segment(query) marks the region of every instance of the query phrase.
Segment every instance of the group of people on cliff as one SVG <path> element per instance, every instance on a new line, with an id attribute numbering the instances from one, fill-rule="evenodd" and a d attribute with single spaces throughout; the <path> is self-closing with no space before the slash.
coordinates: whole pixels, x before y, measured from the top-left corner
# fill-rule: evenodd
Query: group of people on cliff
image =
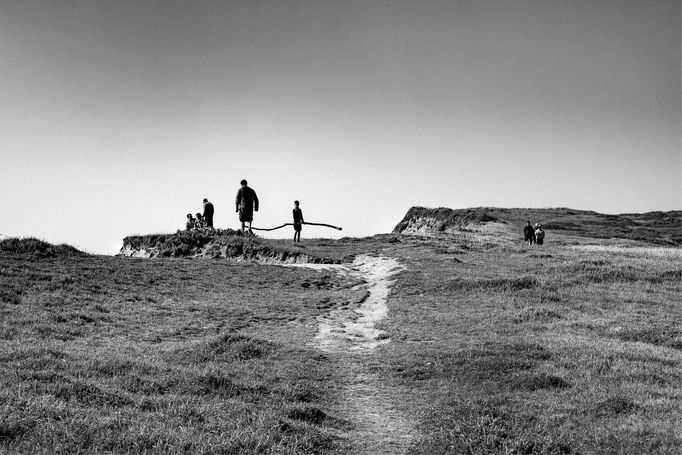
<path id="1" fill-rule="evenodd" d="M 545 233 L 540 224 L 531 225 L 529 220 L 524 228 L 524 240 L 527 244 L 532 245 L 532 244 L 543 245 L 544 241 Z"/>
<path id="2" fill-rule="evenodd" d="M 240 187 L 237 192 L 235 200 L 235 206 L 241 225 L 242 231 L 246 231 L 248 222 L 248 232 L 252 233 L 252 225 L 254 212 L 259 211 L 259 200 L 255 190 L 248 186 L 248 183 L 245 179 L 240 181 Z M 187 214 L 186 230 L 214 230 L 213 224 L 214 208 L 213 204 L 205 198 L 203 200 L 203 213 L 198 213 L 194 216 L 190 213 Z M 294 242 L 300 242 L 300 236 L 304 220 L 299 201 L 294 201 L 293 217 L 294 237 Z"/>
<path id="3" fill-rule="evenodd" d="M 214 208 L 212 203 L 207 200 L 209 199 L 203 198 L 203 213 L 198 213 L 194 216 L 190 213 L 187 214 L 186 230 L 196 230 L 213 229 L 213 222 Z"/>

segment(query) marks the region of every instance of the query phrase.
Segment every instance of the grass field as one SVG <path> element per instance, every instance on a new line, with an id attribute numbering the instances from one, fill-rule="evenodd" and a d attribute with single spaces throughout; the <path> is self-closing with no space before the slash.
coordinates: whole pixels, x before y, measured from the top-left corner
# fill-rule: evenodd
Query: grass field
<path id="1" fill-rule="evenodd" d="M 405 269 L 393 277 L 387 317 L 378 324 L 390 341 L 369 352 L 324 353 L 312 344 L 320 317 L 335 309 L 356 309 L 365 297 L 359 278 L 335 272 L 223 259 L 176 258 L 150 259 L 81 255 L 64 247 L 27 246 L 27 241 L 0 242 L 0 454 L 142 453 L 233 454 L 440 454 L 679 453 L 682 446 L 680 400 L 682 257 L 680 248 L 661 247 L 634 240 L 603 240 L 549 231 L 543 248 L 522 245 L 510 228 L 492 223 L 446 235 L 427 236 L 381 235 L 364 239 L 308 240 L 298 247 L 308 255 L 334 262 L 363 254 L 396 258 Z M 293 248 L 287 241 L 265 241 L 277 250 Z"/>

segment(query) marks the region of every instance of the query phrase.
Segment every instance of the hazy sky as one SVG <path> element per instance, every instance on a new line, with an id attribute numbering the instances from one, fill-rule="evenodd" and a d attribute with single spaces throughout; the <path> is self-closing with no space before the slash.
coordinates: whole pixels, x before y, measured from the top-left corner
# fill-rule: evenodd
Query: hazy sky
<path id="1" fill-rule="evenodd" d="M 294 198 L 300 200 L 306 220 L 343 226 L 343 232 L 304 226 L 303 237 L 365 236 L 392 230 L 410 206 L 451 207 L 568 207 L 612 213 L 681 209 L 682 197 L 680 86 L 680 0 L 439 0 L 172 1 L 168 0 L 0 0 L 0 235 L 34 236 L 56 243 L 66 242 L 91 252 L 116 253 L 125 235 L 170 232 L 183 227 L 186 213 L 200 211 L 204 196 L 215 204 L 217 227 L 238 227 L 233 201 L 241 179 L 246 177 L 262 201 L 253 226 L 271 227 L 290 221 Z M 272 237 L 290 237 L 294 232 L 279 230 Z"/>

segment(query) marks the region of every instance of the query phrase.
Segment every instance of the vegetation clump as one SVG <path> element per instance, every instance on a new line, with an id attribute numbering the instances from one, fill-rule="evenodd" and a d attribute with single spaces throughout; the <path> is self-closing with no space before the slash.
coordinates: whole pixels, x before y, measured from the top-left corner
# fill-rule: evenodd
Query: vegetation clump
<path id="1" fill-rule="evenodd" d="M 247 232 L 237 231 L 230 229 L 203 229 L 179 231 L 173 234 L 156 234 L 140 236 L 129 236 L 124 239 L 119 255 L 126 256 L 138 256 L 152 258 L 169 258 L 198 257 L 214 259 L 223 258 L 242 260 L 253 260 L 287 262 L 338 263 L 340 260 L 309 253 L 300 248 L 261 238 Z"/>
<path id="2" fill-rule="evenodd" d="M 54 245 L 36 238 L 28 237 L 30 238 L 7 238 L 0 241 L 0 251 L 4 253 L 27 255 L 31 255 L 38 258 L 45 258 L 71 256 L 82 256 L 87 254 L 69 245 L 65 244 Z"/>
<path id="3" fill-rule="evenodd" d="M 412 207 L 408 211 L 401 222 L 394 228 L 393 233 L 402 233 L 415 224 L 422 224 L 425 222 L 437 232 L 443 232 L 450 228 L 462 227 L 471 224 L 478 224 L 490 222 L 500 222 L 501 220 L 495 216 L 486 208 L 475 208 L 458 210 L 454 210 L 447 208 L 440 208 L 432 209 L 421 207 Z"/>

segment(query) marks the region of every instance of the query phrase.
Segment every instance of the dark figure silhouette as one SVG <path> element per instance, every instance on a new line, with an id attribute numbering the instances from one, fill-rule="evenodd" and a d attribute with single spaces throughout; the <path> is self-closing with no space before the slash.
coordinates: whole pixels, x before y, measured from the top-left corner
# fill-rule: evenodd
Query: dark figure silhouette
<path id="1" fill-rule="evenodd" d="M 294 242 L 300 242 L 300 236 L 302 228 L 302 225 L 304 222 L 302 211 L 299 207 L 299 201 L 294 201 L 295 206 L 293 210 L 293 214 L 294 230 L 295 230 L 294 237 Z"/>
<path id="2" fill-rule="evenodd" d="M 190 230 L 194 228 L 196 223 L 196 222 L 191 213 L 188 213 L 186 216 L 188 220 L 187 219 L 186 226 L 186 230 Z"/>
<path id="3" fill-rule="evenodd" d="M 524 241 L 528 243 L 529 245 L 534 243 L 535 239 L 534 230 L 529 220 L 524 228 Z"/>
<path id="4" fill-rule="evenodd" d="M 213 228 L 213 222 L 214 208 L 213 204 L 205 198 L 203 200 L 203 217 L 205 225 L 210 228 Z"/>
<path id="5" fill-rule="evenodd" d="M 255 191 L 251 188 L 247 186 L 247 181 L 245 180 L 240 181 L 241 186 L 237 193 L 235 202 L 236 204 L 236 210 L 239 214 L 239 219 L 242 224 L 242 231 L 246 230 L 244 224 L 248 222 L 250 233 L 251 231 L 251 226 L 253 219 L 253 212 L 259 210 L 259 201 Z"/>

